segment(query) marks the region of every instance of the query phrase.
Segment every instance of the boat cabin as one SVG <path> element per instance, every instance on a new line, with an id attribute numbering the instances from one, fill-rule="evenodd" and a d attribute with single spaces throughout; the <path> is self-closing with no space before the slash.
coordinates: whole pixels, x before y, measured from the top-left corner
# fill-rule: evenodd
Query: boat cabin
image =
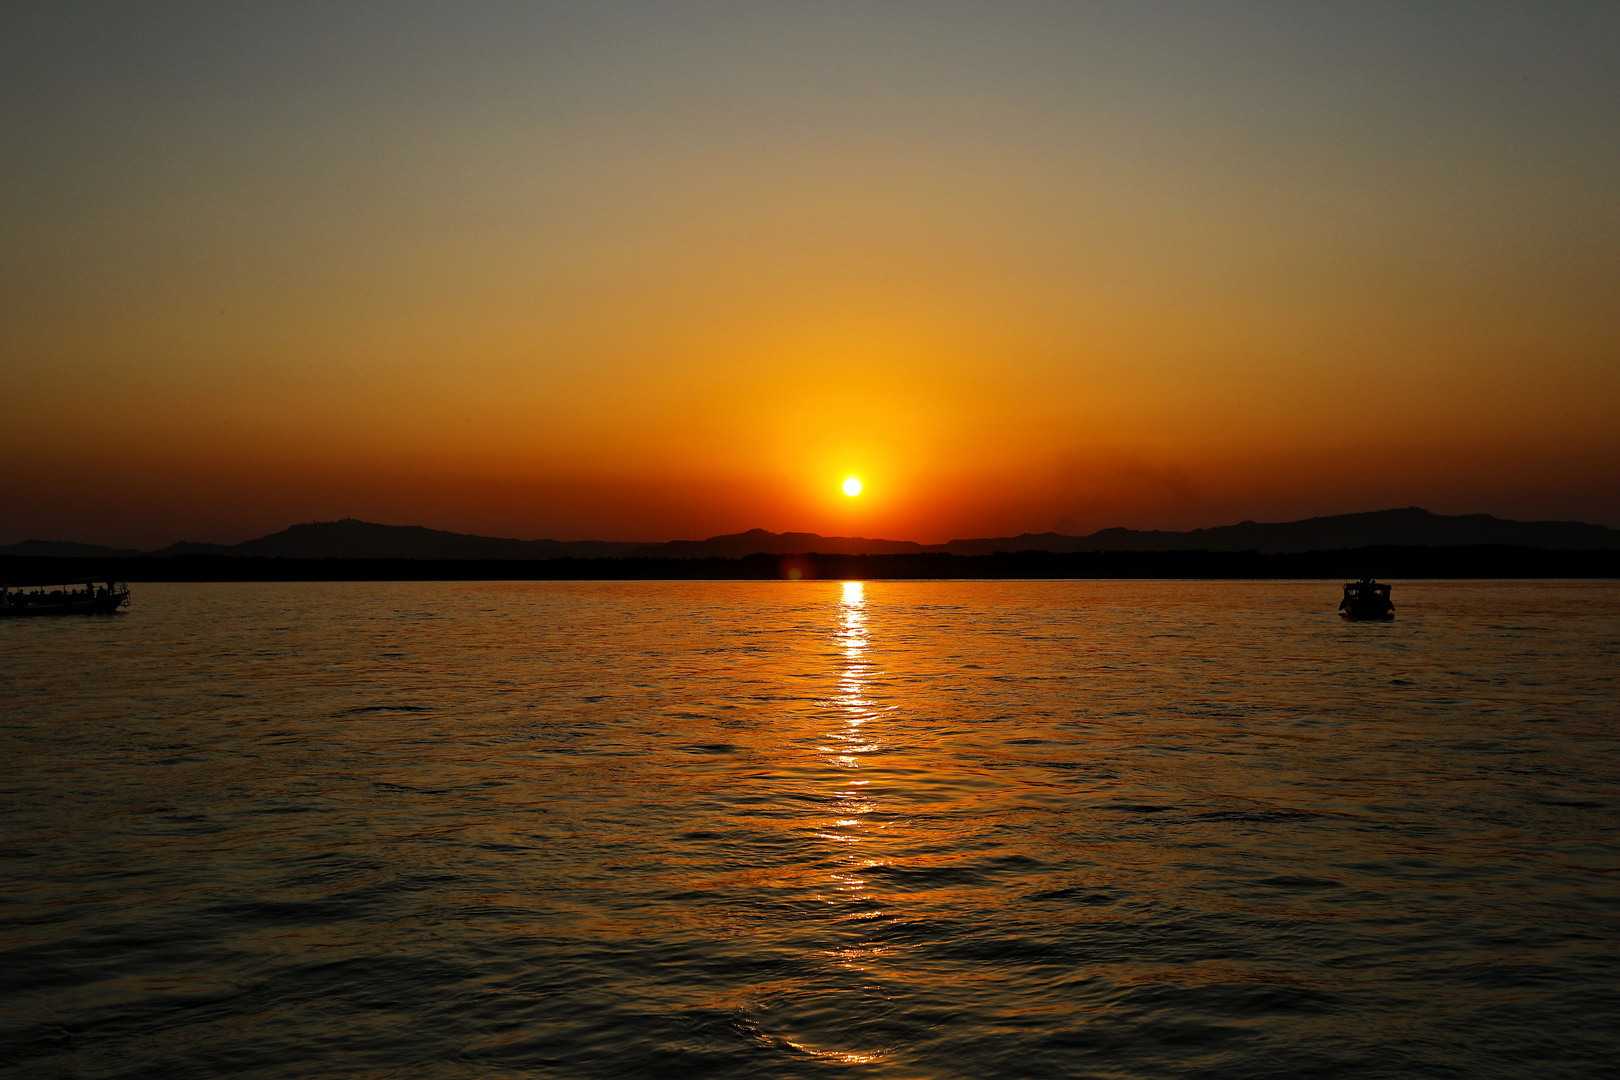
<path id="1" fill-rule="evenodd" d="M 1393 619 L 1394 608 L 1390 598 L 1391 586 L 1385 583 L 1380 583 L 1371 578 L 1364 578 L 1358 581 L 1347 583 L 1343 586 L 1343 598 L 1339 606 L 1340 615 L 1347 619 Z"/>

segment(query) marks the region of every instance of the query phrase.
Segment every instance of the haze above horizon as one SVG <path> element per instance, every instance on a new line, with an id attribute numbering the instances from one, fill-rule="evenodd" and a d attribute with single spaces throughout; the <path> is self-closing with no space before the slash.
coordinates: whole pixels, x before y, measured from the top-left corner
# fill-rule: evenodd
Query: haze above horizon
<path id="1" fill-rule="evenodd" d="M 922 540 L 1286 520 L 1385 506 L 1620 524 L 1620 64 L 1620 9 L 1611 4 L 779 4 L 347 4 L 316 7 L 62 4 L 0 9 L 0 360 L 7 392 L 0 545 L 43 535 L 138 548 L 187 538 L 230 544 L 300 521 L 356 516 L 491 536 L 622 539 L 722 535 L 752 528 Z"/>

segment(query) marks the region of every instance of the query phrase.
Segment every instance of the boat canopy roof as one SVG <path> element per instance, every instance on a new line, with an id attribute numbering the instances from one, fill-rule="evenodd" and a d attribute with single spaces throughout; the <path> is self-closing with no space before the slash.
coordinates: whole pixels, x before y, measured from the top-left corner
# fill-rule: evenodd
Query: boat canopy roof
<path id="1" fill-rule="evenodd" d="M 106 578 L 84 579 L 75 579 L 30 582 L 25 584 L 13 583 L 0 583 L 0 589 L 11 590 L 57 588 L 72 586 L 92 586 L 103 582 L 109 586 L 120 584 L 114 579 Z"/>

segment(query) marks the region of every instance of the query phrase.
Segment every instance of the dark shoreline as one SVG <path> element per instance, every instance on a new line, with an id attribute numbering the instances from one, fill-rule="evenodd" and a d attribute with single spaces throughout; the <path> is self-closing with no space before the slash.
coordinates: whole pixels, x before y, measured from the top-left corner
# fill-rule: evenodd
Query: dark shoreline
<path id="1" fill-rule="evenodd" d="M 1462 547 L 1386 546 L 1279 554 L 1198 551 L 1022 552 L 967 556 L 942 553 L 862 555 L 754 555 L 734 559 L 622 558 L 523 560 L 309 559 L 196 555 L 101 558 L 45 557 L 0 557 L 0 579 L 15 585 L 93 578 L 143 582 L 481 580 L 766 580 L 787 578 L 848 580 L 1157 578 L 1162 579 L 1341 579 L 1372 575 L 1385 578 L 1620 578 L 1620 550 L 1563 551 L 1494 545 Z"/>

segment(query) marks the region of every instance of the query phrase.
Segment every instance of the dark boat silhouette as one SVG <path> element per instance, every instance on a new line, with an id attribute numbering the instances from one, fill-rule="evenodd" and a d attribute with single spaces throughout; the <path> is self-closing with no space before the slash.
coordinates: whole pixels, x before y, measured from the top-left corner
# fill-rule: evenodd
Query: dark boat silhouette
<path id="1" fill-rule="evenodd" d="M 1347 583 L 1343 586 L 1343 598 L 1339 606 L 1339 613 L 1345 620 L 1393 619 L 1394 607 L 1390 599 L 1391 586 L 1367 577 L 1358 581 Z"/>
<path id="2" fill-rule="evenodd" d="M 7 584 L 0 586 L 0 617 L 24 617 L 75 614 L 101 614 L 112 613 L 129 604 L 129 590 L 127 584 L 109 580 L 99 588 L 94 581 L 77 581 L 60 584 L 20 587 Z"/>

